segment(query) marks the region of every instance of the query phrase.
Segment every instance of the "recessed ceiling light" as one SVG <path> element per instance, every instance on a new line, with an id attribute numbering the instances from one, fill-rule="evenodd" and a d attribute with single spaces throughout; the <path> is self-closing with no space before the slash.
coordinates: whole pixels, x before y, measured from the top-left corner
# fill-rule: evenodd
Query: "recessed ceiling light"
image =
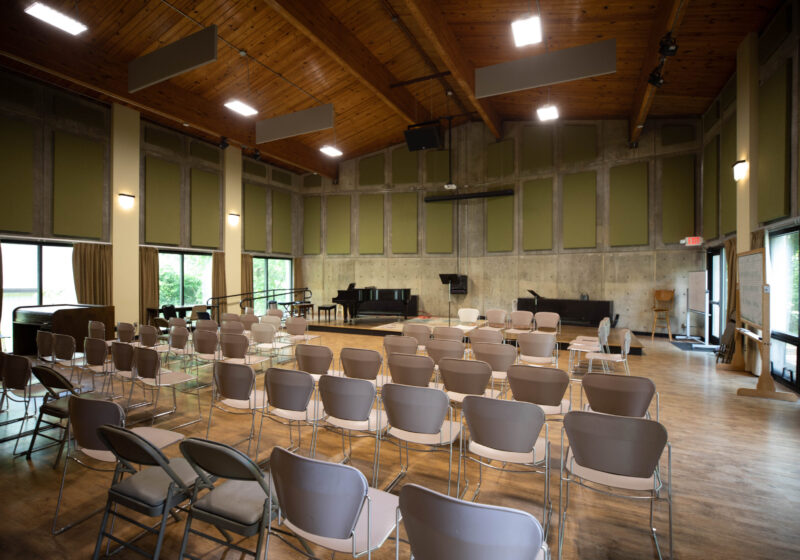
<path id="1" fill-rule="evenodd" d="M 549 121 L 553 120 L 558 119 L 559 115 L 558 110 L 556 106 L 551 104 L 552 105 L 545 105 L 537 109 L 537 114 L 540 121 Z"/>
<path id="2" fill-rule="evenodd" d="M 344 153 L 334 146 L 326 145 L 320 148 L 321 152 L 330 157 L 341 157 Z"/>
<path id="3" fill-rule="evenodd" d="M 73 35 L 77 35 L 87 30 L 87 26 L 64 14 L 39 2 L 35 2 L 23 11 L 28 14 Z"/>
<path id="4" fill-rule="evenodd" d="M 246 104 L 238 100 L 232 100 L 224 104 L 226 108 L 227 108 L 244 116 L 251 116 L 256 115 L 258 111 Z"/>
<path id="5" fill-rule="evenodd" d="M 541 20 L 539 16 L 532 16 L 527 18 L 514 21 L 511 25 L 516 47 L 520 47 L 541 42 L 542 38 Z"/>

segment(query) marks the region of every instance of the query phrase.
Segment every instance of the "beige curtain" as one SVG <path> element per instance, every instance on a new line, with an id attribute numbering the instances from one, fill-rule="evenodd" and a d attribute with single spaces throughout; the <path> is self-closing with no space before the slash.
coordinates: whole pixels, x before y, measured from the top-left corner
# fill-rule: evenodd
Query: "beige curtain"
<path id="1" fill-rule="evenodd" d="M 73 247 L 72 259 L 74 284 L 78 302 L 82 304 L 99 305 L 112 305 L 112 245 L 89 243 L 76 243 Z"/>
<path id="2" fill-rule="evenodd" d="M 217 298 L 225 296 L 227 291 L 226 287 L 225 264 L 225 256 L 224 252 L 214 252 L 212 255 L 212 297 Z M 216 313 L 217 309 L 221 312 L 227 312 L 227 302 L 223 300 L 215 300 L 215 304 L 220 306 L 217 308 L 212 308 L 212 313 Z M 213 317 L 218 320 L 217 316 Z"/>
<path id="3" fill-rule="evenodd" d="M 3 291 L 3 275 L 2 256 L 2 252 L 0 249 L 0 317 L 2 313 L 3 295 L 2 297 Z M 6 335 L 10 335 L 10 333 L 6 333 Z"/>
<path id="4" fill-rule="evenodd" d="M 140 247 L 140 264 L 139 268 L 140 280 L 139 294 L 140 306 L 140 324 L 147 324 L 148 320 L 147 308 L 158 308 L 159 304 L 159 266 L 158 249 L 151 247 Z"/>
<path id="5" fill-rule="evenodd" d="M 764 248 L 765 237 L 765 233 L 764 229 L 751 232 L 750 238 L 751 240 L 751 249 L 753 250 L 760 249 Z"/>
<path id="6" fill-rule="evenodd" d="M 241 256 L 241 294 L 249 293 L 253 292 L 253 259 L 252 255 L 243 253 Z M 253 307 L 254 300 L 251 298 L 247 298 L 243 300 L 246 306 Z"/>
<path id="7" fill-rule="evenodd" d="M 736 280 L 737 276 L 736 243 L 736 238 L 734 237 L 727 240 L 724 245 L 726 263 L 727 267 L 727 303 L 726 316 L 728 320 L 735 320 L 736 314 Z"/>

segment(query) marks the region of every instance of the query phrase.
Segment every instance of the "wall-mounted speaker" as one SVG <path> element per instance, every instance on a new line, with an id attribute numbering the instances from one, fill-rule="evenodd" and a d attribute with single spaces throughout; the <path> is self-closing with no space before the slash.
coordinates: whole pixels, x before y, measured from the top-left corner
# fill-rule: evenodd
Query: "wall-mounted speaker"
<path id="1" fill-rule="evenodd" d="M 443 140 L 441 130 L 437 124 L 424 123 L 420 125 L 414 125 L 410 127 L 404 132 L 407 145 L 409 151 L 416 151 L 430 149 L 441 149 L 443 146 Z"/>

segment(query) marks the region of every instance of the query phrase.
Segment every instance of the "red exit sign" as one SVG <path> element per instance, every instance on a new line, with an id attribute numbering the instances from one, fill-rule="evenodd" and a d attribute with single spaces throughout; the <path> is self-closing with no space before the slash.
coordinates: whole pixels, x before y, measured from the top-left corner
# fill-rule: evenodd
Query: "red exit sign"
<path id="1" fill-rule="evenodd" d="M 692 236 L 684 238 L 680 243 L 688 247 L 700 246 L 703 242 L 703 238 L 699 236 Z"/>

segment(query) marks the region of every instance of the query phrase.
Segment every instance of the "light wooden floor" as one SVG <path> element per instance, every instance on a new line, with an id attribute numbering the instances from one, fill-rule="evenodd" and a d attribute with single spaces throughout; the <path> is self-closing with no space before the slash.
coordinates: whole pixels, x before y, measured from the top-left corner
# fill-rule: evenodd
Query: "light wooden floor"
<path id="1" fill-rule="evenodd" d="M 683 352 L 664 341 L 643 340 L 646 355 L 630 357 L 632 374 L 652 377 L 661 395 L 661 417 L 673 446 L 674 533 L 676 558 L 752 558 L 779 559 L 800 557 L 800 532 L 797 528 L 800 511 L 800 405 L 735 396 L 737 387 L 755 385 L 755 377 L 715 372 L 712 353 Z M 49 533 L 61 471 L 50 468 L 55 454 L 54 449 L 35 454 L 31 461 L 11 457 L 12 442 L 0 446 L 0 558 L 90 558 L 100 521 L 98 516 L 56 538 Z M 647 506 L 617 500 L 573 487 L 563 557 L 631 559 L 654 558 L 654 548 L 647 532 Z M 525 509 L 541 519 L 542 476 L 485 473 L 481 502 Z M 62 510 L 65 522 L 103 503 L 110 476 L 71 466 Z M 407 479 L 442 491 L 446 490 L 447 456 L 442 454 L 412 456 L 412 467 Z M 224 441 L 238 440 L 249 429 L 245 418 L 216 415 L 211 437 Z M 323 333 L 322 343 L 332 347 L 336 356 L 344 345 L 380 349 L 382 338 Z M 336 434 L 321 432 L 317 456 L 337 461 L 341 456 L 340 440 Z M 288 443 L 287 429 L 265 421 L 262 449 Z M 175 558 L 180 545 L 183 524 L 170 523 L 162 558 Z M 399 465 L 396 450 L 388 444 L 382 448 L 381 479 L 384 484 Z M 194 538 L 189 549 L 205 558 L 240 558 Z M 364 440 L 354 444 L 355 466 L 368 473 L 372 442 Z M 300 557 L 283 543 L 273 539 L 268 557 L 280 559 Z M 666 511 L 662 506 L 655 517 L 663 547 L 666 543 Z M 559 451 L 560 424 L 551 423 L 550 435 L 556 457 Z M 557 555 L 557 516 L 554 511 L 549 545 Z M 205 436 L 205 424 L 197 424 L 181 431 L 187 435 Z M 394 558 L 394 544 L 389 541 L 375 558 Z M 552 473 L 551 494 L 556 505 L 558 497 L 558 473 Z M 168 418 L 161 423 L 162 427 L 178 424 L 181 418 Z M 177 446 L 166 450 L 169 457 L 179 454 Z M 408 545 L 401 545 L 401 557 L 408 557 Z M 206 390 L 203 403 L 205 415 L 210 392 Z M 148 550 L 153 541 L 148 537 L 141 544 Z M 566 367 L 566 351 L 561 354 L 561 366 Z M 133 553 L 121 553 L 120 558 L 134 558 Z M 579 391 L 572 393 L 577 406 Z"/>

